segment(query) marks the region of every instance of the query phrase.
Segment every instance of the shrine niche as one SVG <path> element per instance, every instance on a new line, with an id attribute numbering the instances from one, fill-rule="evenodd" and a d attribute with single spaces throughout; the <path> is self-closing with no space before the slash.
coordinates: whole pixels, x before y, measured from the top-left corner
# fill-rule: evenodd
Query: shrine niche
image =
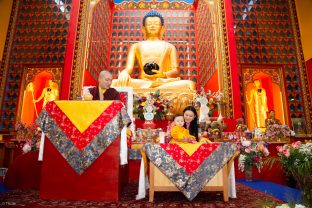
<path id="1" fill-rule="evenodd" d="M 265 128 L 265 120 L 267 119 L 270 109 L 275 111 L 276 118 L 280 120 L 282 124 L 286 124 L 289 125 L 289 120 L 287 115 L 285 94 L 283 76 L 281 71 L 279 68 L 275 69 L 244 68 L 243 71 L 243 91 L 245 114 L 246 119 L 248 127 L 251 130 L 256 127 L 261 128 Z"/>
<path id="2" fill-rule="evenodd" d="M 96 85 L 99 71 L 107 69 L 113 74 L 113 78 L 117 78 L 120 72 L 125 68 L 128 54 L 131 45 L 144 39 L 142 31 L 142 17 L 151 10 L 156 10 L 165 18 L 165 27 L 164 40 L 172 44 L 176 47 L 178 60 L 179 75 L 182 80 L 190 80 L 196 83 L 197 90 L 202 86 L 206 89 L 210 89 L 214 91 L 222 90 L 227 93 L 224 98 L 225 104 L 222 110 L 224 115 L 230 118 L 233 116 L 232 90 L 232 84 L 228 77 L 230 69 L 228 62 L 229 55 L 226 48 L 228 43 L 226 36 L 226 30 L 224 14 L 224 1 L 217 1 L 209 2 L 200 0 L 195 3 L 165 1 L 139 2 L 123 2 L 119 4 L 111 1 L 87 1 L 82 14 L 80 35 L 75 65 L 73 68 L 75 75 L 73 83 L 71 87 L 70 96 L 75 99 L 80 93 L 82 86 Z M 138 78 L 139 72 L 137 66 L 134 66 L 131 78 Z"/>
<path id="3" fill-rule="evenodd" d="M 62 68 L 45 68 L 41 67 L 35 68 L 26 67 L 24 70 L 21 90 L 20 93 L 20 97 L 19 114 L 20 120 L 24 123 L 29 124 L 33 123 L 39 114 L 46 103 L 51 100 L 56 100 L 59 98 L 62 73 Z M 37 100 L 39 102 L 34 102 Z"/>

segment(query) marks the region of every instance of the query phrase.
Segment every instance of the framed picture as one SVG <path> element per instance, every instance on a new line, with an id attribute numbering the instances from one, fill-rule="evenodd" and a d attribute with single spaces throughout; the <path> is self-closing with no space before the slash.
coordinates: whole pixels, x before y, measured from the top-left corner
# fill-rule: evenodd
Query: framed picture
<path id="1" fill-rule="evenodd" d="M 306 120 L 303 118 L 291 118 L 293 129 L 295 131 L 296 135 L 303 135 L 307 133 L 306 128 Z"/>

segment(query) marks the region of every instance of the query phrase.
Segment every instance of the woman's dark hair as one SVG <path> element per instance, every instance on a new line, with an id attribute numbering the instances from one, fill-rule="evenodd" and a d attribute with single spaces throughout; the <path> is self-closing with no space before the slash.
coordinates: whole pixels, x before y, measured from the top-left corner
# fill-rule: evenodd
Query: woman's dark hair
<path id="1" fill-rule="evenodd" d="M 196 109 L 192 106 L 187 106 L 183 111 L 183 116 L 186 111 L 192 111 L 194 114 L 194 118 L 191 122 L 188 130 L 191 135 L 195 136 L 197 141 L 198 141 L 198 122 L 197 124 L 198 117 Z M 185 128 L 187 128 L 186 122 L 184 125 Z"/>

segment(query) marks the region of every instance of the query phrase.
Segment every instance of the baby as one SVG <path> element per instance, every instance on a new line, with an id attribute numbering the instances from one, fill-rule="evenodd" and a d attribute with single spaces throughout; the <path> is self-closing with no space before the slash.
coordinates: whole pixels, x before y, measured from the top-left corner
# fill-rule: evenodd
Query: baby
<path id="1" fill-rule="evenodd" d="M 173 122 L 173 126 L 170 133 L 171 137 L 172 137 L 170 143 L 196 143 L 196 138 L 188 133 L 190 131 L 183 127 L 184 123 L 184 117 L 181 115 L 176 115 L 174 118 Z"/>

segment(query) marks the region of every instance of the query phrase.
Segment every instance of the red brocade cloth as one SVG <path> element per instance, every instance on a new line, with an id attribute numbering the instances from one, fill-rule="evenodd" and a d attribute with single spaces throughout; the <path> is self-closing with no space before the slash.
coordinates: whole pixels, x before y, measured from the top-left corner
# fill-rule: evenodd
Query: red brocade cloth
<path id="1" fill-rule="evenodd" d="M 194 153 L 190 155 L 178 144 L 169 144 L 171 145 L 165 144 L 161 144 L 160 146 L 181 166 L 185 169 L 187 173 L 192 174 L 201 164 L 205 159 L 209 157 L 209 155 L 221 144 L 214 144 L 208 145 L 204 144 L 194 148 L 198 148 L 194 151 Z"/>
<path id="2" fill-rule="evenodd" d="M 43 199 L 86 200 L 97 200 L 118 201 L 123 180 L 123 176 L 126 176 L 126 170 L 120 166 L 120 129 L 129 122 L 129 118 L 123 108 L 123 104 L 119 101 L 54 101 L 47 104 L 45 109 L 43 109 L 36 121 L 48 139 L 45 140 L 41 177 L 40 190 L 40 197 Z"/>
<path id="3" fill-rule="evenodd" d="M 190 201 L 194 199 L 198 193 L 202 190 L 202 187 L 210 181 L 228 162 L 232 157 L 236 150 L 236 145 L 229 143 L 201 144 L 202 143 L 190 144 L 179 143 L 173 144 L 150 144 L 148 143 L 143 146 L 143 150 L 146 154 L 147 158 L 183 193 Z"/>
<path id="4" fill-rule="evenodd" d="M 48 103 L 42 111 L 36 121 L 39 126 L 54 146 L 74 170 L 80 175 L 92 164 L 119 135 L 123 126 L 129 123 L 130 119 L 123 107 L 122 102 L 118 101 L 54 101 Z"/>
<path id="5" fill-rule="evenodd" d="M 76 116 L 74 115 L 68 115 L 74 112 L 63 112 L 58 105 L 62 105 L 63 103 L 50 102 L 46 107 L 46 110 L 50 115 L 56 122 L 59 127 L 63 130 L 66 135 L 75 145 L 79 150 L 81 150 L 86 147 L 89 143 L 111 120 L 111 119 L 117 115 L 122 107 L 122 104 L 119 102 L 113 103 L 109 103 L 108 107 L 105 107 L 103 111 L 89 126 L 86 130 L 82 132 L 76 127 L 68 116 Z M 74 108 L 75 103 L 73 103 Z"/>

